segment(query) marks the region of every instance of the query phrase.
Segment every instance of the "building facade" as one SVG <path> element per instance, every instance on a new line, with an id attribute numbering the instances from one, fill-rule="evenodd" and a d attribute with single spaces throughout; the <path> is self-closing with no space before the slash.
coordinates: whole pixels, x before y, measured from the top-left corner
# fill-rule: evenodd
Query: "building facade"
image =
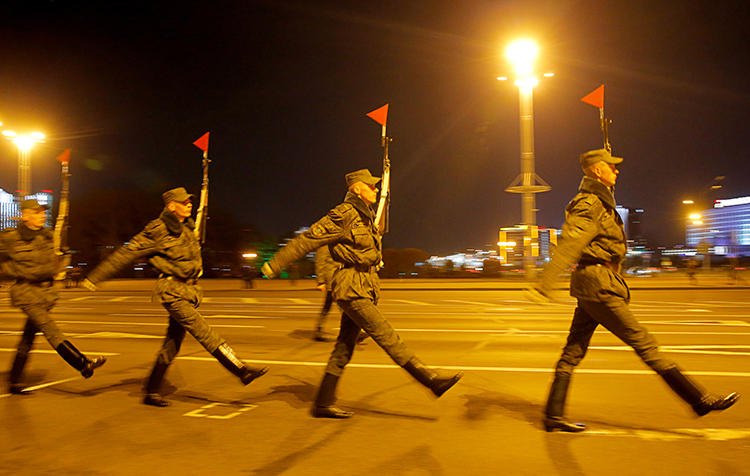
<path id="1" fill-rule="evenodd" d="M 700 212 L 700 217 L 689 221 L 686 228 L 686 242 L 687 246 L 696 248 L 708 246 L 710 254 L 732 256 L 750 256 L 750 196 L 728 199 L 716 200 L 713 208 Z"/>

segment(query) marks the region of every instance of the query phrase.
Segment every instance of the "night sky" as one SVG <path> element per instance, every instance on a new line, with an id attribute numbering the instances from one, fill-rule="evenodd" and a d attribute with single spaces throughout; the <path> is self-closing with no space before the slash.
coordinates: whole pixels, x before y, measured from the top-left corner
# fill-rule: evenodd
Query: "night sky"
<path id="1" fill-rule="evenodd" d="M 750 195 L 749 124 L 750 8 L 740 1 L 353 1 L 274 1 L 88 2 L 27 0 L 0 5 L 0 119 L 8 129 L 45 131 L 50 140 L 32 150 L 33 189 L 59 189 L 59 166 L 54 159 L 64 148 L 72 148 L 72 198 L 83 200 L 101 190 L 119 190 L 145 201 L 144 221 L 159 214 L 161 191 L 184 184 L 193 193 L 199 192 L 201 153 L 191 142 L 211 130 L 211 213 L 231 214 L 243 226 L 274 237 L 314 222 L 345 196 L 344 173 L 366 167 L 379 175 L 382 164 L 379 126 L 364 114 L 388 102 L 393 180 L 391 226 L 385 247 L 417 247 L 436 254 L 484 246 L 497 240 L 497 228 L 520 222 L 520 197 L 503 191 L 519 173 L 518 88 L 494 77 L 511 72 L 502 55 L 506 43 L 520 36 L 536 38 L 541 48 L 538 70 L 555 72 L 535 89 L 536 172 L 553 187 L 537 199 L 539 225 L 560 227 L 564 206 L 575 193 L 581 174 L 576 157 L 584 150 L 602 147 L 597 110 L 578 100 L 601 84 L 606 84 L 606 113 L 614 122 L 609 133 L 615 155 L 625 156 L 616 193 L 618 204 L 645 209 L 644 228 L 651 245 L 670 245 L 683 240 L 684 197 L 699 200 Z M 16 189 L 16 149 L 11 143 L 0 142 L 0 188 Z M 714 176 L 727 176 L 718 195 L 707 192 Z M 123 203 L 110 203 L 115 216 Z"/>

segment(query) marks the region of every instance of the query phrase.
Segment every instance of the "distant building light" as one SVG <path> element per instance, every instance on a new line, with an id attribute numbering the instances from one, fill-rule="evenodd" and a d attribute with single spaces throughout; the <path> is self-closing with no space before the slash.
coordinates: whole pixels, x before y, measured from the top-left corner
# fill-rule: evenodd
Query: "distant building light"
<path id="1" fill-rule="evenodd" d="M 750 195 L 745 197 L 741 197 L 729 199 L 721 199 L 715 200 L 714 208 L 721 208 L 731 206 L 742 205 L 750 203 Z"/>

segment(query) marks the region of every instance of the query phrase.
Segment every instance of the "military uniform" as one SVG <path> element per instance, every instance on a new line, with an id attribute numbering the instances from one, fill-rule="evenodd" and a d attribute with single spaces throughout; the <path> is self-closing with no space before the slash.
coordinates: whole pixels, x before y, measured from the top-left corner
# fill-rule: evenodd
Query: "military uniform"
<path id="1" fill-rule="evenodd" d="M 332 297 L 343 311 L 339 333 L 336 344 L 327 364 L 326 371 L 313 410 L 313 416 L 320 417 L 345 418 L 352 414 L 334 407 L 336 384 L 352 356 L 360 330 L 364 330 L 399 365 L 439 396 L 459 380 L 460 374 L 443 378 L 423 366 L 376 307 L 380 294 L 380 285 L 377 268 L 381 261 L 381 238 L 375 225 L 373 210 L 357 195 L 350 190 L 343 202 L 314 224 L 308 230 L 291 241 L 264 266 L 264 272 L 268 277 L 278 276 L 282 269 L 313 250 L 327 246 L 333 260 L 339 264 L 332 277 Z M 373 187 L 380 179 L 372 176 L 368 170 L 364 169 L 346 175 L 347 184 L 350 188 L 359 181 Z"/>
<path id="2" fill-rule="evenodd" d="M 641 359 L 664 379 L 684 400 L 692 405 L 696 413 L 702 414 L 731 405 L 737 397 L 727 396 L 718 404 L 716 398 L 706 394 L 682 374 L 676 364 L 662 355 L 654 338 L 637 320 L 629 308 L 630 290 L 621 273 L 621 266 L 628 248 L 622 220 L 615 209 L 615 199 L 611 189 L 595 178 L 584 176 L 579 187 L 579 193 L 567 204 L 560 243 L 539 279 L 536 292 L 548 296 L 558 275 L 573 264 L 577 264 L 570 281 L 570 294 L 578 301 L 565 347 L 555 369 L 555 378 L 551 388 L 547 406 L 545 423 L 548 430 L 581 431 L 584 426 L 568 424 L 563 417 L 564 404 L 570 379 L 575 368 L 585 356 L 592 335 L 600 324 L 633 348 Z M 611 164 L 620 163 L 623 159 L 611 156 L 607 150 L 601 149 L 582 154 L 580 160 L 582 167 L 586 168 L 601 161 Z"/>
<path id="3" fill-rule="evenodd" d="M 325 335 L 323 329 L 326 317 L 329 312 L 333 302 L 332 281 L 333 275 L 340 265 L 331 256 L 328 246 L 322 246 L 316 251 L 315 260 L 315 265 L 316 281 L 319 286 L 323 285 L 325 294 L 320 314 L 316 324 L 316 328 L 314 336 L 315 340 L 324 341 L 328 340 Z"/>
<path id="4" fill-rule="evenodd" d="M 182 222 L 166 206 L 158 218 L 148 223 L 145 228 L 124 246 L 113 253 L 95 268 L 87 277 L 88 282 L 95 285 L 113 276 L 127 265 L 138 259 L 146 259 L 160 273 L 154 291 L 154 296 L 169 313 L 169 323 L 166 336 L 146 385 L 145 403 L 157 406 L 166 406 L 167 402 L 159 397 L 158 391 L 167 369 L 177 354 L 187 331 L 226 368 L 240 379 L 245 385 L 266 372 L 267 368 L 251 368 L 246 366 L 224 339 L 211 328 L 197 310 L 202 300 L 202 291 L 198 283 L 202 270 L 201 248 L 194 232 L 194 221 L 189 217 Z M 182 187 L 163 193 L 165 206 L 173 201 L 184 202 L 192 197 Z"/>
<path id="5" fill-rule="evenodd" d="M 87 378 L 93 374 L 93 370 L 102 365 L 106 359 L 99 356 L 89 358 L 82 354 L 63 334 L 49 315 L 58 298 L 57 292 L 53 285 L 53 278 L 64 265 L 54 249 L 52 232 L 45 228 L 34 230 L 29 227 L 21 220 L 17 227 L 4 230 L 0 235 L 0 278 L 14 281 L 10 289 L 11 305 L 19 308 L 26 314 L 27 319 L 9 376 L 10 388 L 11 393 L 24 393 L 24 387 L 21 383 L 21 377 L 37 332 L 41 331 L 52 347 L 60 354 L 63 359 Z M 22 202 L 21 206 L 22 210 L 35 209 L 47 209 L 31 198 Z"/>

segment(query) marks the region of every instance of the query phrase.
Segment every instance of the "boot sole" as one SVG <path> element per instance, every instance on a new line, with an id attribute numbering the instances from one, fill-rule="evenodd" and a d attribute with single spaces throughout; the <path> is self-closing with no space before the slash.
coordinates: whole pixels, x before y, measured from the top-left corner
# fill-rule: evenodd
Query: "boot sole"
<path id="1" fill-rule="evenodd" d="M 446 384 L 436 389 L 431 389 L 434 395 L 439 398 L 440 397 L 457 383 L 463 376 L 463 372 L 459 372 Z"/>

